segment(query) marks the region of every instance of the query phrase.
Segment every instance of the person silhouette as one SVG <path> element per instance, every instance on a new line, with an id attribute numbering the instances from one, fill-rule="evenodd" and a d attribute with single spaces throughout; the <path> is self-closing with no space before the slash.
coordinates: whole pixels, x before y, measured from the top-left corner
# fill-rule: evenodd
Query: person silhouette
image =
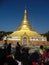
<path id="1" fill-rule="evenodd" d="M 7 54 L 10 55 L 11 53 L 11 43 L 9 43 L 7 47 Z"/>

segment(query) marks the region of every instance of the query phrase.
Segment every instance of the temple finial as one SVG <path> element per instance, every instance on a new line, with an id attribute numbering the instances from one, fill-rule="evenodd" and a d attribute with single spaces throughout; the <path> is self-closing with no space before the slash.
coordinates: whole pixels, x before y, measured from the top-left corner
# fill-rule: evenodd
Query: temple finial
<path id="1" fill-rule="evenodd" d="M 28 20 L 26 8 L 25 7 L 24 14 L 24 18 L 22 19 L 27 20 Z"/>
<path id="2" fill-rule="evenodd" d="M 25 7 L 24 13 L 28 13 L 27 12 Z"/>

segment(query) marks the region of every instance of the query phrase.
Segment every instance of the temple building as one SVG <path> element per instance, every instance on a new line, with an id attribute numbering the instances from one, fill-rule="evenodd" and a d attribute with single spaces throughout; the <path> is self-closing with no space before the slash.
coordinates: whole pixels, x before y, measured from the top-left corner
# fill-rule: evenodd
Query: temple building
<path id="1" fill-rule="evenodd" d="M 24 16 L 22 20 L 21 24 L 16 31 L 15 30 L 12 34 L 8 35 L 7 40 L 7 41 L 12 42 L 16 42 L 14 43 L 18 42 L 22 45 L 26 45 L 27 43 L 27 45 L 31 44 L 35 44 L 33 43 L 37 44 L 35 43 L 39 44 L 43 42 L 46 42 L 47 40 L 47 38 L 43 36 L 42 36 L 33 29 L 32 28 L 29 23 L 27 13 L 26 8 L 24 11 Z"/>

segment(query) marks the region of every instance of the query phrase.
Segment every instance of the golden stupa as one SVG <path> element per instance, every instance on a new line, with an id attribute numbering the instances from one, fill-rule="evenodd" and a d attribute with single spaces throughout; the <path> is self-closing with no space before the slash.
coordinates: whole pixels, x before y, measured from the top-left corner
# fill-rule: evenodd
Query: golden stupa
<path id="1" fill-rule="evenodd" d="M 14 31 L 12 34 L 8 35 L 7 41 L 8 40 L 9 41 L 18 42 L 23 45 L 24 44 L 28 44 L 26 45 L 34 43 L 35 42 L 40 42 L 38 41 L 42 42 L 40 41 L 46 41 L 47 40 L 46 37 L 41 36 L 40 34 L 35 31 L 33 30 L 35 29 L 32 29 L 29 23 L 27 13 L 26 8 L 24 11 L 24 16 L 21 24 L 17 30 L 18 31 Z"/>

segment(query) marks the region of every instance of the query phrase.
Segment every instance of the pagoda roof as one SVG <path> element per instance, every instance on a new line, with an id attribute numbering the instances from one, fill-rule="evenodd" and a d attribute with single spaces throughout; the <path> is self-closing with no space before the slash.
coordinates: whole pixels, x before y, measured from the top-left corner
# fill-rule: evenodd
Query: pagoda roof
<path id="1" fill-rule="evenodd" d="M 11 34 L 9 35 L 12 36 L 23 36 L 26 32 L 26 35 L 36 37 L 41 37 L 41 35 L 32 29 L 32 28 L 29 23 L 27 13 L 26 8 L 24 11 L 24 16 L 21 24 L 18 29 Z"/>

